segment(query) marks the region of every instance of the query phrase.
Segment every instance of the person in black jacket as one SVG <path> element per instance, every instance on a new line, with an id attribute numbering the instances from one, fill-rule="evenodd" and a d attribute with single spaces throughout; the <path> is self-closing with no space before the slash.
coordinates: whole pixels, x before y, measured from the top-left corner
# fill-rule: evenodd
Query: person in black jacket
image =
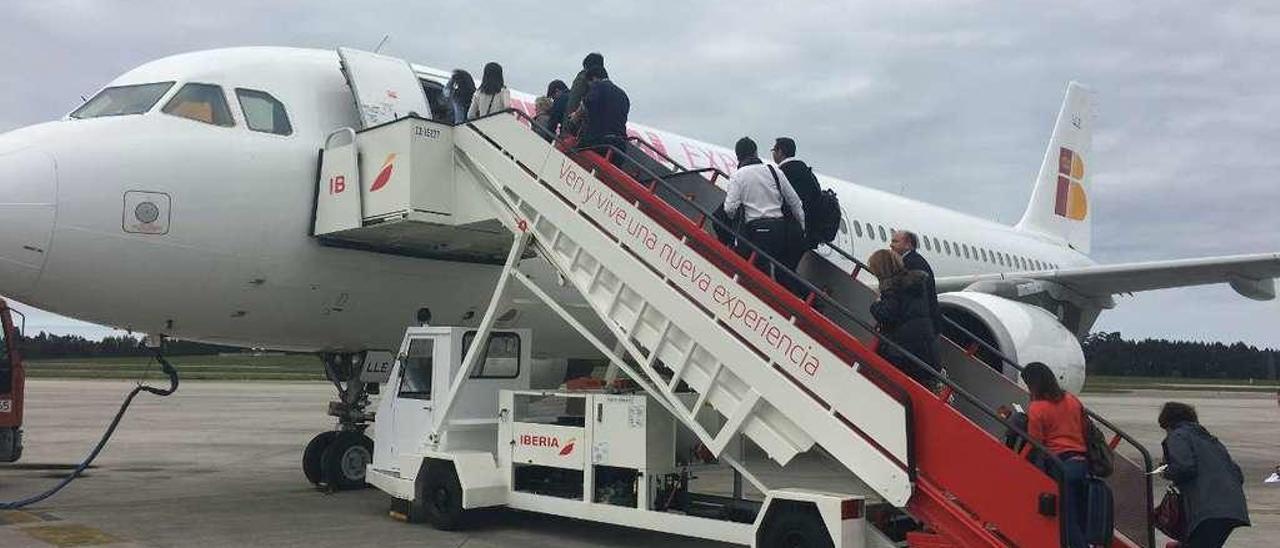
<path id="1" fill-rule="evenodd" d="M 553 102 L 549 114 L 549 119 L 547 124 L 547 128 L 554 136 L 558 131 L 565 118 L 568 103 L 569 87 L 562 81 L 557 79 L 550 82 L 547 89 L 547 97 L 551 98 Z"/>
<path id="2" fill-rule="evenodd" d="M 601 145 L 609 145 L 621 150 L 626 150 L 626 129 L 629 113 L 630 103 L 627 94 L 609 79 L 607 71 L 602 67 L 593 67 L 587 70 L 587 77 L 589 88 L 583 100 L 580 110 L 586 112 L 586 121 L 578 147 L 584 148 Z M 616 155 L 612 160 L 617 165 L 622 159 Z M 600 154 L 605 154 L 605 150 L 599 150 Z"/>
<path id="3" fill-rule="evenodd" d="M 1157 424 L 1168 433 L 1162 444 L 1166 468 L 1162 475 L 1174 483 L 1181 493 L 1186 519 L 1187 537 L 1180 546 L 1188 548 L 1217 548 L 1223 546 L 1234 528 L 1250 525 L 1246 501 L 1243 489 L 1243 473 L 1221 442 L 1198 423 L 1197 414 L 1192 406 L 1177 402 L 1166 402 L 1160 412 Z"/>
<path id="4" fill-rule="evenodd" d="M 935 332 L 942 332 L 942 321 L 938 305 L 937 294 L 933 271 L 930 265 L 918 251 L 918 238 L 916 234 L 907 230 L 895 230 L 892 234 L 890 248 L 896 253 L 901 256 L 905 267 L 909 270 L 921 271 L 927 274 L 927 295 L 929 302 L 930 317 L 933 322 Z"/>
<path id="5" fill-rule="evenodd" d="M 927 296 L 927 273 L 906 269 L 900 256 L 890 250 L 882 249 L 872 254 L 868 261 L 868 268 L 879 280 L 880 298 L 870 306 L 870 312 L 876 320 L 881 333 L 890 340 L 931 367 L 936 368 L 937 360 L 935 343 L 937 338 L 930 315 Z M 936 388 L 938 381 L 933 374 L 886 344 L 881 344 L 879 348 L 880 355 L 911 377 L 930 389 Z"/>
<path id="6" fill-rule="evenodd" d="M 810 166 L 796 157 L 796 144 L 794 140 L 788 137 L 779 137 L 775 141 L 772 151 L 773 159 L 791 183 L 798 196 L 807 216 L 816 210 L 816 204 L 821 192 L 821 188 Z M 793 257 L 786 257 L 787 265 L 794 269 L 806 249 L 795 249 Z M 817 247 L 812 237 L 806 237 L 807 250 Z"/>

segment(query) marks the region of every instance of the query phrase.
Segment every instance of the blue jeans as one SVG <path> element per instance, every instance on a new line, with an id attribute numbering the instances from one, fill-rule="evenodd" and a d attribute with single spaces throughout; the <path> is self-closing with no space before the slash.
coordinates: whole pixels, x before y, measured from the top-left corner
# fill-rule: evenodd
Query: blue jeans
<path id="1" fill-rule="evenodd" d="M 1062 515 L 1066 525 L 1068 545 L 1071 548 L 1088 548 L 1085 532 L 1085 521 L 1087 514 L 1086 480 L 1088 472 L 1088 464 L 1086 459 L 1077 456 L 1073 458 L 1064 458 L 1060 455 L 1064 464 L 1063 477 L 1065 497 L 1062 503 Z"/>

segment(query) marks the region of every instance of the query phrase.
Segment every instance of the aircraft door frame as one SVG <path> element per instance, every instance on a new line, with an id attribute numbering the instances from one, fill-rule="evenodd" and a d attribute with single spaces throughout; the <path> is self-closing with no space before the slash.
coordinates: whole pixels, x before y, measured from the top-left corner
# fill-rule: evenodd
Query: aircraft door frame
<path id="1" fill-rule="evenodd" d="M 401 59 L 344 47 L 337 48 L 341 64 L 341 69 L 352 91 L 352 95 L 364 129 L 408 116 L 412 114 L 424 118 L 431 117 L 431 110 L 418 77 L 408 62 Z"/>

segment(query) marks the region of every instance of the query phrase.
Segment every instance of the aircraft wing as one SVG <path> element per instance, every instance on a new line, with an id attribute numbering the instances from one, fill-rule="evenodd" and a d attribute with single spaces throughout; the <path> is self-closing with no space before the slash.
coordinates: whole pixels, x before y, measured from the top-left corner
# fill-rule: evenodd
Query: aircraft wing
<path id="1" fill-rule="evenodd" d="M 1228 283 L 1241 295 L 1254 300 L 1270 300 L 1275 298 L 1275 278 L 1280 277 L 1280 252 L 1272 253 L 1106 265 L 1050 270 L 962 276 L 941 277 L 935 281 L 939 292 L 962 290 L 978 282 L 1033 280 L 1057 283 L 1089 297 L 1106 297 L 1118 294 L 1169 288 L 1220 283 Z"/>

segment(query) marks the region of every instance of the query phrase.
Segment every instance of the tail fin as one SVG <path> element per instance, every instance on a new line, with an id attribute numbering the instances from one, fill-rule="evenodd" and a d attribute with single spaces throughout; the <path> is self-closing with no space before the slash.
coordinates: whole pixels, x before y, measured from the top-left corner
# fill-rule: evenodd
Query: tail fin
<path id="1" fill-rule="evenodd" d="M 1065 245 L 1082 253 L 1088 253 L 1090 248 L 1091 228 L 1088 198 L 1090 177 L 1088 172 L 1091 141 L 1091 117 L 1090 90 L 1077 82 L 1070 82 L 1027 209 L 1016 227 L 1020 230 L 1036 232 L 1059 240 Z"/>

